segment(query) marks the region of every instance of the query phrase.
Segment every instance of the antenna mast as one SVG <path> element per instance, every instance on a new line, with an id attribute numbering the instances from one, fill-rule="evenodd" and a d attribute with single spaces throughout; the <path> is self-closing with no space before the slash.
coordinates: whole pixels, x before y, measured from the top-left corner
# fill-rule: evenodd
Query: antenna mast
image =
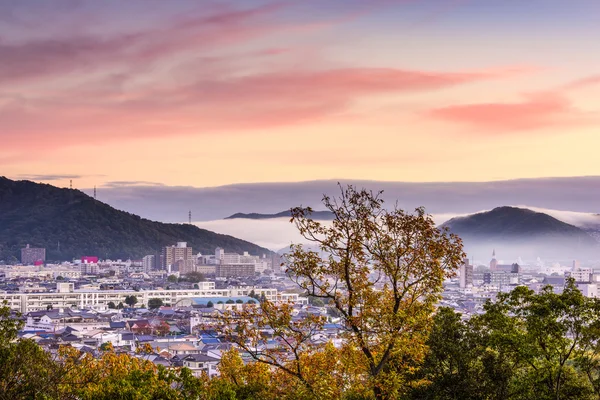
<path id="1" fill-rule="evenodd" d="M 71 178 L 70 183 L 70 189 L 72 190 L 73 189 L 72 180 Z"/>
<path id="2" fill-rule="evenodd" d="M 192 222 L 192 213 L 190 209 L 189 214 L 189 223 L 191 226 Z"/>
<path id="3" fill-rule="evenodd" d="M 96 193 L 97 195 L 96 190 L 96 186 L 94 186 L 94 200 L 96 200 Z"/>

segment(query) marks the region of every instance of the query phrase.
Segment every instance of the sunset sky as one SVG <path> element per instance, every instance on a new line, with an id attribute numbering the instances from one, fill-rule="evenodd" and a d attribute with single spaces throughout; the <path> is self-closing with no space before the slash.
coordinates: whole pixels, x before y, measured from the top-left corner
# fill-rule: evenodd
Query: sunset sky
<path id="1" fill-rule="evenodd" d="M 67 186 L 71 177 L 78 187 L 151 184 L 204 187 L 249 182 L 283 182 L 338 178 L 413 182 L 484 181 L 519 178 L 600 175 L 598 152 L 600 145 L 600 0 L 410 0 L 182 1 L 18 1 L 0 0 L 0 175 Z"/>

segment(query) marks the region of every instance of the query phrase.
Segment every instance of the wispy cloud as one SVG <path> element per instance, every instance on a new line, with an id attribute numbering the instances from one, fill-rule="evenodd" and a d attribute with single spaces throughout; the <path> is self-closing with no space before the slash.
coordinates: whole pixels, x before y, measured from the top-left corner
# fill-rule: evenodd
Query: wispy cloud
<path id="1" fill-rule="evenodd" d="M 247 41 L 258 35 L 268 33 L 281 27 L 265 23 L 264 18 L 282 8 L 282 3 L 271 3 L 244 9 L 224 7 L 194 16 L 181 17 L 153 30 L 124 33 L 109 34 L 105 37 L 89 34 L 79 34 L 21 41 L 0 41 L 0 48 L 0 83 L 14 85 L 26 80 L 43 78 L 49 76 L 63 75 L 84 70 L 88 72 L 105 68 L 125 65 L 129 69 L 148 64 L 179 52 L 213 48 L 234 41 Z"/>
<path id="2" fill-rule="evenodd" d="M 572 81 L 562 87 L 566 90 L 571 90 L 582 89 L 600 85 L 600 74 L 596 75 L 591 75 Z"/>
<path id="3" fill-rule="evenodd" d="M 18 179 L 34 181 L 57 181 L 69 179 L 79 179 L 83 177 L 82 175 L 74 175 L 66 174 L 62 175 L 56 174 L 50 174 L 46 175 L 42 174 L 40 175 L 18 175 Z"/>
<path id="4" fill-rule="evenodd" d="M 111 188 L 134 187 L 139 186 L 150 187 L 162 187 L 166 185 L 157 182 L 141 181 L 111 181 L 103 184 L 102 183 L 102 187 L 107 188 Z"/>

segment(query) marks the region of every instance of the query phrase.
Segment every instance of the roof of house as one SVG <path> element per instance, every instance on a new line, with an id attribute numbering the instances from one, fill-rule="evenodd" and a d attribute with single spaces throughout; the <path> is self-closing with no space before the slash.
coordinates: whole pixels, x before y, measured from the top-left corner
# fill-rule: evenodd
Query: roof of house
<path id="1" fill-rule="evenodd" d="M 190 354 L 183 358 L 183 360 L 187 361 L 204 362 L 215 362 L 215 363 L 220 361 L 219 359 L 202 354 Z"/>

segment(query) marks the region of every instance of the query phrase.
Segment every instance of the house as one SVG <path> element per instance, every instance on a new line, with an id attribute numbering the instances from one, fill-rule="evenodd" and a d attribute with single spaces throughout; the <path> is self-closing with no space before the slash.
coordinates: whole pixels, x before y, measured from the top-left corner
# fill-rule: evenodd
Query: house
<path id="1" fill-rule="evenodd" d="M 182 355 L 197 354 L 201 353 L 201 348 L 197 347 L 192 344 L 184 342 L 185 343 L 170 343 L 160 349 L 163 349 L 174 355 Z"/>
<path id="2" fill-rule="evenodd" d="M 183 366 L 189 368 L 195 376 L 200 376 L 204 372 L 210 376 L 218 375 L 217 367 L 220 361 L 219 359 L 215 358 L 202 354 L 191 354 L 183 358 Z"/>
<path id="3" fill-rule="evenodd" d="M 131 320 L 133 321 L 128 321 L 128 325 L 130 330 L 135 333 L 138 334 L 150 334 L 152 331 L 152 326 L 151 326 L 149 321 L 147 320 Z"/>

